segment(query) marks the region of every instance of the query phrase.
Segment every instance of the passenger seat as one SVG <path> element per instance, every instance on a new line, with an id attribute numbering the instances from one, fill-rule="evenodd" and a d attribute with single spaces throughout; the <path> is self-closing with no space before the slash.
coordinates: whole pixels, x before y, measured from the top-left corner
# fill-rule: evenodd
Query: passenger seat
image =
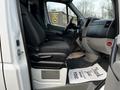
<path id="1" fill-rule="evenodd" d="M 37 21 L 39 23 L 46 33 L 46 37 L 50 40 L 51 40 L 66 41 L 70 46 L 73 50 L 75 47 L 75 42 L 74 44 L 75 39 L 73 34 L 75 33 L 70 32 L 64 33 L 64 30 L 66 28 L 62 27 L 64 28 L 60 27 L 60 28 L 64 29 L 62 30 L 60 30 L 58 26 L 54 26 L 51 28 L 50 29 L 51 25 L 47 24 L 49 25 L 45 25 L 44 19 L 43 18 L 40 11 L 38 14 L 38 12 L 37 5 L 33 3 L 29 5 L 31 14 L 32 14 Z"/>
<path id="2" fill-rule="evenodd" d="M 30 52 L 30 53 L 35 55 L 35 56 L 40 58 L 42 57 L 43 59 L 43 56 L 47 56 L 45 57 L 49 56 L 53 59 L 50 60 L 59 61 L 65 61 L 66 57 L 68 56 L 71 51 L 71 49 L 68 43 L 64 41 L 52 41 L 54 40 L 49 41 L 46 37 L 45 31 L 44 30 L 41 26 L 27 9 L 24 5 L 21 4 L 22 16 L 25 33 L 25 35 L 26 41 L 28 46 L 30 46 L 29 49 L 33 49 L 37 50 L 34 52 Z"/>

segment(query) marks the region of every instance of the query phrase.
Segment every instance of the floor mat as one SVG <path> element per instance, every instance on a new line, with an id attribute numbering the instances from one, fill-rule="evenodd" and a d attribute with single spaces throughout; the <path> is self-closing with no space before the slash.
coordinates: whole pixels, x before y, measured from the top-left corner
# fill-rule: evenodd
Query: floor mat
<path id="1" fill-rule="evenodd" d="M 94 64 L 87 61 L 83 58 L 78 58 L 80 59 L 74 59 L 70 60 L 72 59 L 68 60 L 67 59 L 67 63 L 68 69 L 70 69 L 81 68 L 88 67 Z"/>
<path id="2" fill-rule="evenodd" d="M 69 77 L 69 83 L 71 84 L 82 83 L 91 81 L 95 81 L 104 80 L 107 76 L 107 74 L 105 70 L 98 64 L 94 64 L 93 66 L 90 66 L 86 68 L 72 69 L 69 70 L 69 75 L 68 73 Z"/>

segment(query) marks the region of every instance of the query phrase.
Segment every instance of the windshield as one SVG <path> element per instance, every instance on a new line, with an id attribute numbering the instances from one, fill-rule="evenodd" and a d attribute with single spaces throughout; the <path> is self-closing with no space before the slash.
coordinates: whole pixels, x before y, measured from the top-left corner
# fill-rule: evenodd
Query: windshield
<path id="1" fill-rule="evenodd" d="M 76 7 L 83 15 L 85 18 L 92 17 L 104 19 L 113 19 L 114 17 L 114 12 L 112 2 L 111 0 L 73 0 L 73 3 Z"/>

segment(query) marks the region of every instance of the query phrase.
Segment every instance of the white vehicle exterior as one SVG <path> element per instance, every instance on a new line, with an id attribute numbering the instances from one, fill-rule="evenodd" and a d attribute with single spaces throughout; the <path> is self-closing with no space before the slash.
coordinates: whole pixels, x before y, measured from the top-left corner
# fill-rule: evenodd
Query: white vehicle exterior
<path id="1" fill-rule="evenodd" d="M 19 17 L 18 13 L 19 7 L 17 6 L 18 0 L 0 0 L 0 40 L 1 44 L 0 51 L 0 90 L 31 90 L 30 80 L 29 71 L 29 70 L 26 57 L 25 51 L 23 43 L 23 39 L 22 37 L 20 24 Z M 110 90 L 114 90 L 119 90 L 120 88 L 118 84 L 120 84 L 116 80 L 117 85 L 117 89 L 116 88 L 115 89 L 116 85 L 112 84 L 114 88 Z M 105 90 L 109 90 L 111 89 L 107 87 L 108 86 L 110 85 L 110 81 L 108 80 Z M 59 90 L 61 90 L 57 88 L 57 89 L 54 88 L 54 90 Z M 68 90 L 69 89 L 63 88 L 64 90 Z M 118 38 L 118 42 L 120 39 L 120 38 Z M 102 89 L 100 90 L 104 90 L 102 86 Z M 120 4 L 120 0 L 118 0 L 119 2 Z M 111 78 L 113 77 L 108 76 Z M 115 78 L 111 79 L 114 80 L 114 79 Z M 74 89 L 75 90 L 75 86 Z M 49 90 L 48 88 L 47 90 Z M 52 90 L 51 88 L 50 90 Z M 119 42 L 118 43 L 119 45 Z M 118 54 L 119 56 L 119 53 Z"/>
<path id="2" fill-rule="evenodd" d="M 0 19 L 1 17 L 0 24 L 0 32 L 1 44 L 2 52 L 3 64 L 5 66 L 3 66 L 5 78 L 5 82 L 7 89 L 8 90 L 30 90 L 30 84 L 28 72 L 28 69 L 26 57 L 24 49 L 23 42 L 20 30 L 20 25 L 18 17 L 18 12 L 16 4 L 18 0 L 0 0 Z M 1 74 L 3 74 L 2 71 L 1 59 L 0 58 L 0 90 L 5 90 L 3 86 L 3 80 L 1 76 L 2 76 Z M 20 45 L 17 46 L 16 41 L 18 40 L 20 44 Z"/>

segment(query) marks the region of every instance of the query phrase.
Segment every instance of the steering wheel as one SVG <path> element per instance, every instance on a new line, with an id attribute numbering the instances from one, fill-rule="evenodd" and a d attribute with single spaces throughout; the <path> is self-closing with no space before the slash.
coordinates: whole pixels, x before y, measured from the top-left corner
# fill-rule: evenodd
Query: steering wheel
<path id="1" fill-rule="evenodd" d="M 72 17 L 67 25 L 65 29 L 65 32 L 67 32 L 70 27 L 71 29 L 73 22 L 72 24 L 73 20 L 73 17 Z"/>
<path id="2" fill-rule="evenodd" d="M 72 35 L 71 35 L 74 41 L 75 39 L 76 41 L 76 39 L 79 35 L 79 30 L 78 32 L 79 27 L 75 24 L 73 23 L 73 19 L 75 18 L 72 17 L 66 27 L 64 33 L 65 34 L 72 32 Z"/>

